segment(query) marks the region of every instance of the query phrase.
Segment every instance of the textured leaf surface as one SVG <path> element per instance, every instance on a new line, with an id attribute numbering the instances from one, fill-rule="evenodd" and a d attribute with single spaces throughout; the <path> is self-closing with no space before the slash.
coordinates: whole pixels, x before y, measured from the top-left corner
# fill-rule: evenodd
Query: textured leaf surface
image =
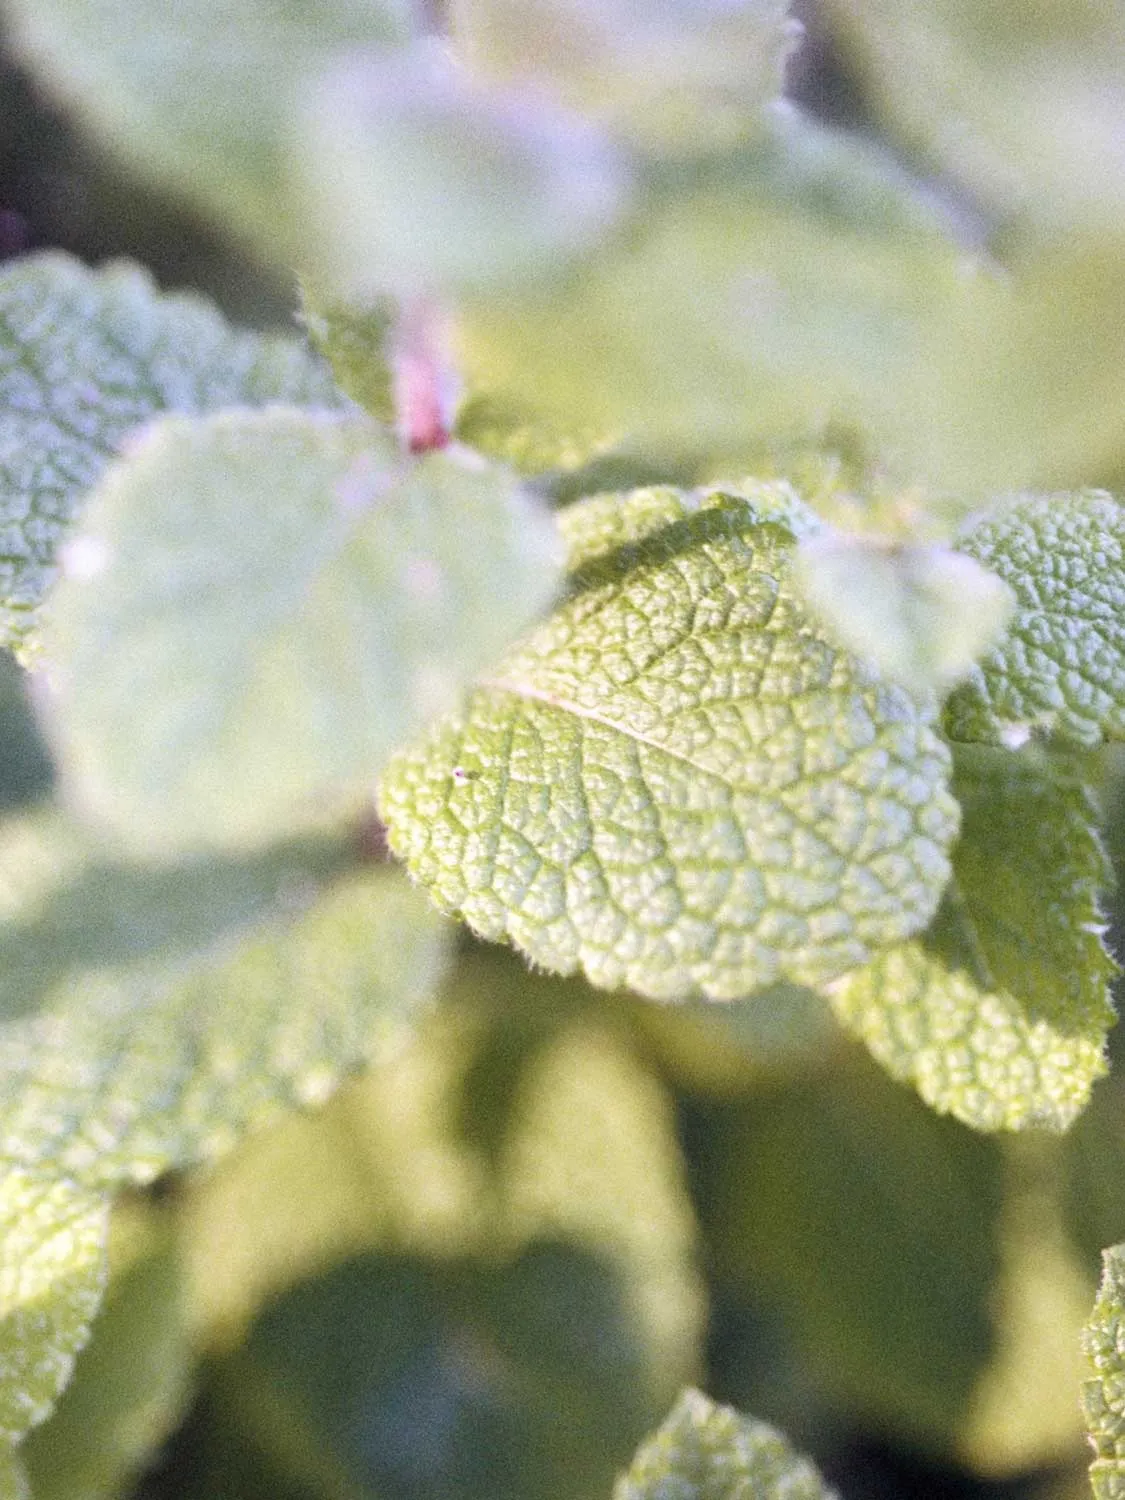
<path id="1" fill-rule="evenodd" d="M 1125 736 L 1125 510 L 1107 493 L 1090 491 L 1079 494 L 1023 497 L 987 517 L 961 538 L 959 547 L 1007 581 L 1017 597 L 1017 609 L 1005 635 L 948 702 L 945 720 L 950 737 L 1018 746 L 1033 734 L 1050 734 L 1062 742 L 1086 747 Z"/>
<path id="2" fill-rule="evenodd" d="M 318 808 L 360 805 L 388 751 L 428 717 L 454 703 L 460 688 L 547 602 L 555 587 L 552 523 L 520 491 L 511 474 L 458 449 L 406 461 L 384 429 L 364 420 L 277 408 L 160 423 L 103 480 L 68 556 L 78 560 L 51 600 L 52 709 L 62 773 L 79 805 L 136 846 L 164 857 L 178 850 L 274 838 Z"/>
<path id="3" fill-rule="evenodd" d="M 434 988 L 444 967 L 444 932 L 427 904 L 392 872 L 375 870 L 338 885 L 289 928 L 256 938 L 189 976 L 87 974 L 46 1011 L 0 1028 L 0 1145 L 5 1160 L 30 1169 L 50 1167 L 91 1186 L 148 1181 L 169 1167 L 216 1156 L 251 1128 L 293 1106 L 324 1101 L 344 1074 L 364 1062 Z"/>
<path id="4" fill-rule="evenodd" d="M 1084 1384 L 1082 1396 L 1084 1412 L 1095 1457 L 1090 1469 L 1093 1492 L 1097 1500 L 1120 1500 L 1125 1493 L 1125 1246 L 1119 1245 L 1104 1251 L 1102 1280 L 1091 1318 L 1084 1335 L 1084 1348 L 1094 1376 Z"/>
<path id="5" fill-rule="evenodd" d="M 143 271 L 121 264 L 95 272 L 60 254 L 40 254 L 7 264 L 0 276 L 0 642 L 18 642 L 28 632 L 34 611 L 52 578 L 58 545 L 82 500 L 131 429 L 163 411 L 198 413 L 236 404 L 253 406 L 278 401 L 336 406 L 341 399 L 326 368 L 294 339 L 236 331 L 201 297 L 161 295 Z"/>
<path id="6" fill-rule="evenodd" d="M 85 833 L 55 814 L 14 820 L 0 830 L 0 1018 L 6 1019 L 70 997 L 87 985 L 109 987 L 121 983 L 164 985 L 178 973 L 228 954 L 254 928 L 301 913 L 326 881 L 354 867 L 358 857 L 353 838 L 324 836 L 274 847 L 242 860 L 197 860 L 159 869 L 129 865 L 99 849 Z"/>
<path id="7" fill-rule="evenodd" d="M 947 756 L 925 710 L 904 692 L 875 680 L 824 641 L 801 609 L 789 580 L 794 506 L 767 489 L 756 500 L 709 493 L 699 501 L 662 490 L 621 502 L 620 545 L 598 558 L 588 555 L 614 501 L 596 500 L 576 546 L 587 558 L 563 607 L 500 663 L 458 716 L 446 719 L 422 743 L 394 758 L 381 785 L 381 802 L 393 846 L 437 899 L 489 939 L 509 938 L 539 965 L 658 998 L 736 998 L 781 976 L 808 983 L 830 979 L 928 923 L 946 880 L 957 811 L 946 790 Z"/>
<path id="8" fill-rule="evenodd" d="M 44 80 L 124 160 L 166 188 L 173 186 L 228 227 L 251 233 L 262 251 L 290 265 L 282 205 L 295 92 L 304 78 L 315 74 L 341 50 L 402 42 L 410 33 L 412 10 L 409 0 L 313 0 L 295 7 L 282 0 L 155 0 L 138 12 L 124 0 L 13 0 L 4 11 L 14 47 Z"/>
<path id="9" fill-rule="evenodd" d="M 100 1303 L 105 1279 L 106 1202 L 96 1193 L 7 1164 L 0 1188 L 0 1437 L 12 1442 L 46 1417 L 70 1375 L 77 1352 L 88 1340 L 90 1323 Z"/>
<path id="10" fill-rule="evenodd" d="M 1093 1082 L 1105 1071 L 1105 1038 L 1115 1017 L 1107 986 L 1118 970 L 1102 943 L 1104 924 L 1099 902 L 1111 873 L 1096 831 L 1095 810 L 1085 788 L 1043 763 L 1001 750 L 964 748 L 955 755 L 954 789 L 963 811 L 962 835 L 953 855 L 953 878 L 938 918 L 924 937 L 878 956 L 869 967 L 845 976 L 829 989 L 837 1015 L 896 1077 L 912 1082 L 929 1104 L 981 1129 L 1067 1128 L 1085 1104 Z"/>
<path id="11" fill-rule="evenodd" d="M 663 1500 L 670 1495 L 689 1500 L 737 1500 L 752 1495 L 757 1500 L 830 1500 L 835 1493 L 827 1488 L 811 1462 L 795 1453 L 783 1436 L 768 1425 L 713 1402 L 696 1390 L 687 1390 L 661 1427 L 641 1447 L 627 1473 L 620 1477 L 614 1489 L 614 1500 Z"/>

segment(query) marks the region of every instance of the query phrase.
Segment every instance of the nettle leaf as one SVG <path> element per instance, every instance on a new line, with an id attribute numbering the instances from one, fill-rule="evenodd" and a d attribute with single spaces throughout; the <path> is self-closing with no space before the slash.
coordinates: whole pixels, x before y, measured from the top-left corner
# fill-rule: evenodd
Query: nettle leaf
<path id="1" fill-rule="evenodd" d="M 326 359 L 340 388 L 376 419 L 388 426 L 394 423 L 396 415 L 390 349 L 394 319 L 394 305 L 390 299 L 382 299 L 357 308 L 336 300 L 307 277 L 301 279 L 301 320 L 314 346 Z"/>
<path id="2" fill-rule="evenodd" d="M 770 1426 L 713 1402 L 696 1390 L 687 1390 L 660 1428 L 641 1446 L 628 1472 L 620 1477 L 614 1489 L 614 1500 L 662 1500 L 673 1495 L 689 1500 L 739 1500 L 752 1494 L 756 1500 L 830 1500 L 834 1493 L 824 1483 L 812 1462 L 796 1454 L 783 1436 Z"/>
<path id="3" fill-rule="evenodd" d="M 1125 1245 L 1117 1245 L 1103 1252 L 1103 1279 L 1082 1341 L 1094 1377 L 1085 1383 L 1082 1394 L 1083 1406 L 1095 1457 L 1090 1469 L 1092 1488 L 1096 1500 L 1120 1500 L 1125 1493 Z"/>
<path id="4" fill-rule="evenodd" d="M 952 739 L 1018 746 L 1034 735 L 1049 735 L 1065 745 L 1088 746 L 1125 737 L 1125 511 L 1108 493 L 1088 490 L 1079 494 L 1021 497 L 987 516 L 961 537 L 958 546 L 1006 581 L 1016 595 L 1017 609 L 1007 632 L 946 705 L 945 726 Z"/>
<path id="5" fill-rule="evenodd" d="M 664 489 L 620 501 L 596 499 L 568 523 L 585 531 L 569 598 L 554 616 L 507 655 L 457 714 L 391 761 L 379 791 L 392 845 L 435 898 L 487 938 L 512 940 L 536 964 L 565 973 L 580 968 L 600 987 L 628 986 L 652 998 L 736 998 L 782 977 L 815 984 L 835 977 L 928 923 L 947 878 L 958 813 L 945 785 L 950 761 L 927 708 L 829 646 L 803 611 L 789 577 L 795 538 L 786 520 L 797 505 L 767 487 L 760 494 L 683 496 Z M 590 541 L 618 503 L 621 544 L 593 557 Z"/>
<path id="6" fill-rule="evenodd" d="M 365 1062 L 435 988 L 445 964 L 446 932 L 431 908 L 391 870 L 375 869 L 338 884 L 289 926 L 269 930 L 187 973 L 84 973 L 39 1014 L 0 1027 L 0 1150 L 6 1160 L 28 1170 L 58 1170 L 91 1187 L 150 1181 L 164 1170 L 219 1155 L 248 1131 L 289 1108 L 323 1102 L 346 1073 Z"/>
<path id="7" fill-rule="evenodd" d="M 555 587 L 552 523 L 521 491 L 511 473 L 458 449 L 405 460 L 387 431 L 365 420 L 276 408 L 157 423 L 107 475 L 91 500 L 82 532 L 67 552 L 68 573 L 51 599 L 51 721 L 65 783 L 78 805 L 133 846 L 163 858 L 180 850 L 262 841 L 319 811 L 360 806 L 389 750 L 434 712 L 450 706 L 462 685 L 547 603 Z"/>
<path id="8" fill-rule="evenodd" d="M 0 1440 L 12 1443 L 46 1417 L 69 1378 L 77 1354 L 89 1337 L 90 1323 L 100 1303 L 106 1275 L 107 1205 L 103 1197 L 65 1180 L 34 1174 L 8 1163 L 0 1187 Z"/>
<path id="9" fill-rule="evenodd" d="M 452 34 L 472 66 L 498 78 L 542 81 L 577 107 L 591 110 L 638 146 L 673 153 L 720 149 L 745 140 L 760 129 L 761 107 L 780 94 L 784 61 L 796 34 L 784 0 L 758 0 L 738 5 L 659 0 L 602 0 L 451 0 Z"/>
<path id="10" fill-rule="evenodd" d="M 399 44 L 411 34 L 414 8 L 409 0 L 314 0 L 295 7 L 282 0 L 258 0 L 218 7 L 210 0 L 155 0 L 138 11 L 124 0 L 13 0 L 4 7 L 13 48 L 112 150 L 166 191 L 171 185 L 229 228 L 252 235 L 259 250 L 282 264 L 291 265 L 285 200 L 287 159 L 295 95 L 303 81 L 347 48 Z"/>
<path id="11" fill-rule="evenodd" d="M 28 256 L 0 270 L 0 644 L 22 643 L 35 622 L 34 611 L 53 578 L 58 545 L 85 494 L 117 452 L 129 430 L 165 411 L 196 413 L 236 404 L 253 406 L 279 401 L 331 406 L 341 401 L 328 370 L 294 339 L 233 330 L 204 299 L 191 295 L 161 295 L 144 271 L 120 263 L 94 272 L 65 256 L 53 253 Z"/>
<path id="12" fill-rule="evenodd" d="M 1105 1070 L 1105 1038 L 1114 1018 L 1108 984 L 1118 971 L 1101 940 L 1105 927 L 1098 900 L 1111 874 L 1096 829 L 1096 812 L 1085 787 L 1048 763 L 1000 749 L 957 747 L 953 788 L 962 808 L 962 835 L 953 855 L 953 878 L 935 923 L 920 939 L 880 954 L 869 967 L 847 974 L 828 989 L 840 1021 L 865 1041 L 879 1061 L 896 1077 L 911 1082 L 929 1104 L 980 1129 L 1067 1128 L 1085 1105 L 1092 1084 Z"/>

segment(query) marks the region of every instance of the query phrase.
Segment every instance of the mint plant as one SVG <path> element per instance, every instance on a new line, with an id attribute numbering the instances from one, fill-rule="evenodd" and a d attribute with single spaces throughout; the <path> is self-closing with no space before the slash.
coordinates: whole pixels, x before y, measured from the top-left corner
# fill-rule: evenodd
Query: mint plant
<path id="1" fill-rule="evenodd" d="M 801 1441 L 850 1422 L 991 1477 L 1081 1461 L 1080 1389 L 1095 1445 L 1094 1493 L 1122 1493 L 1118 1245 L 1084 1339 L 1096 1250 L 1125 1234 L 1125 1098 L 1110 1066 L 1112 859 L 1120 851 L 1125 689 L 1125 531 L 1120 503 L 1125 180 L 1118 157 L 1122 18 L 1098 0 L 1038 7 L 823 3 L 817 13 L 864 89 L 865 131 L 829 130 L 783 96 L 801 33 L 783 0 L 587 4 L 587 0 L 317 0 L 317 4 L 5 0 L 0 10 L 18 58 L 120 168 L 193 205 L 300 296 L 292 331 L 238 330 L 199 295 L 162 291 L 143 269 L 36 252 L 0 267 L 0 981 L 0 1494 L 55 1500 L 131 1495 L 169 1436 L 189 1456 L 151 1481 L 166 1498 L 823 1496 L 831 1492 L 773 1427 L 687 1389 L 706 1375 L 707 1297 L 779 1325 L 792 1379 L 747 1354 L 746 1391 Z"/>

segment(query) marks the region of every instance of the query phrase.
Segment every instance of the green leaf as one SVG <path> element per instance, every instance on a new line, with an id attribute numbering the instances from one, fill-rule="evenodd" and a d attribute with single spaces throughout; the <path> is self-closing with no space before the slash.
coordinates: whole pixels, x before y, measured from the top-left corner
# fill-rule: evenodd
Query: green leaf
<path id="1" fill-rule="evenodd" d="M 544 81 L 571 104 L 591 111 L 636 145 L 668 153 L 721 149 L 745 141 L 761 129 L 761 108 L 780 94 L 784 61 L 794 36 L 784 0 L 758 0 L 736 6 L 678 0 L 602 0 L 454 0 L 450 7 L 453 37 L 473 67 L 509 82 Z"/>
<path id="2" fill-rule="evenodd" d="M 385 430 L 365 420 L 277 408 L 156 424 L 105 477 L 67 554 L 67 573 L 51 600 L 52 724 L 63 779 L 76 804 L 136 849 L 165 858 L 180 851 L 260 842 L 316 815 L 364 805 L 374 775 L 391 749 L 435 712 L 454 702 L 460 689 L 549 599 L 555 587 L 552 523 L 520 491 L 512 475 L 459 448 L 406 460 Z"/>
<path id="3" fill-rule="evenodd" d="M 907 937 L 929 921 L 946 881 L 957 813 L 946 787 L 948 753 L 932 727 L 930 709 L 851 662 L 817 634 L 790 584 L 795 504 L 766 487 L 743 496 L 655 491 L 568 512 L 572 545 L 586 559 L 562 608 L 502 661 L 457 714 L 391 761 L 379 792 L 393 847 L 437 900 L 487 938 L 510 940 L 538 965 L 564 973 L 580 968 L 599 987 L 628 986 L 652 998 L 736 998 L 780 978 L 820 983 L 866 961 L 874 950 Z M 611 551 L 593 558 L 594 538 L 605 528 Z M 620 526 L 605 518 L 619 504 Z"/>
<path id="4" fill-rule="evenodd" d="M 12 1500 L 32 1500 L 31 1490 L 19 1453 L 6 1445 L 0 1448 L 0 1493 Z"/>
<path id="5" fill-rule="evenodd" d="M 752 1495 L 755 1500 L 831 1500 L 832 1494 L 810 1461 L 796 1454 L 781 1434 L 766 1424 L 716 1404 L 696 1390 L 686 1390 L 662 1426 L 643 1443 L 627 1473 L 620 1477 L 614 1489 L 614 1500 L 662 1500 L 673 1495 L 684 1500 L 737 1500 Z"/>
<path id="6" fill-rule="evenodd" d="M 1115 1018 L 1108 985 L 1118 970 L 1101 941 L 1105 926 L 1099 903 L 1111 873 L 1096 830 L 1096 813 L 1085 787 L 1048 763 L 1002 750 L 962 747 L 956 752 L 953 790 L 962 805 L 962 834 L 953 856 L 953 879 L 933 927 L 916 941 L 880 954 L 869 967 L 845 976 L 828 989 L 835 1012 L 895 1077 L 912 1083 L 927 1102 L 979 1129 L 1068 1128 L 1087 1101 L 1092 1083 L 1105 1072 L 1105 1037 Z"/>
<path id="7" fill-rule="evenodd" d="M 1067 745 L 1088 746 L 1125 737 L 1125 510 L 1105 492 L 1089 491 L 1082 494 L 1021 497 L 991 513 L 960 538 L 959 548 L 1007 581 L 1016 596 L 1017 609 L 1006 634 L 948 702 L 944 726 L 952 739 L 1018 746 L 1033 736 L 1048 735 Z"/>
<path id="8" fill-rule="evenodd" d="M 388 426 L 393 425 L 396 415 L 392 372 L 390 366 L 390 346 L 394 316 L 393 305 L 388 298 L 362 308 L 353 308 L 328 296 L 307 277 L 301 280 L 301 319 L 312 343 L 328 362 L 341 389 L 377 420 Z"/>
<path id="9" fill-rule="evenodd" d="M 942 546 L 891 542 L 825 532 L 806 540 L 798 555 L 797 578 L 806 600 L 834 636 L 847 648 L 914 692 L 946 691 L 968 674 L 978 657 L 996 640 L 1013 611 L 1014 599 L 1009 586 L 971 559 Z"/>
<path id="10" fill-rule="evenodd" d="M 71 999 L 77 990 L 105 990 L 121 984 L 161 986 L 196 967 L 221 960 L 253 929 L 290 920 L 304 911 L 328 881 L 355 869 L 360 855 L 354 837 L 324 835 L 280 845 L 240 860 L 197 859 L 157 869 L 127 864 L 93 844 L 85 832 L 54 813 L 9 822 L 0 829 L 0 1020 Z"/>
<path id="11" fill-rule="evenodd" d="M 86 974 L 40 1014 L 0 1027 L 0 1145 L 7 1160 L 26 1168 L 64 1171 L 75 1180 L 98 1188 L 150 1180 L 169 1168 L 219 1155 L 243 1134 L 291 1107 L 324 1102 L 341 1079 L 399 1031 L 404 1017 L 433 991 L 444 965 L 445 932 L 426 904 L 391 871 L 374 869 L 341 883 L 288 928 L 258 937 L 188 973 Z"/>
<path id="12" fill-rule="evenodd" d="M 319 80 L 300 119 L 296 164 L 297 191 L 306 208 L 309 242 L 305 256 L 330 285 L 352 298 L 500 287 L 536 276 L 558 277 L 560 262 L 599 243 L 627 204 L 631 188 L 628 165 L 608 136 L 544 96 L 532 101 L 524 91 L 488 88 L 472 80 L 441 47 L 425 42 L 383 57 L 368 54 L 349 58 Z"/>
<path id="13" fill-rule="evenodd" d="M 77 1353 L 87 1341 L 91 1321 L 101 1301 L 106 1272 L 107 1205 L 102 1197 L 63 1179 L 55 1179 L 8 1165 L 0 1185 L 0 1439 L 11 1443 L 46 1418 L 70 1376 Z"/>
<path id="14" fill-rule="evenodd" d="M 328 371 L 293 339 L 233 330 L 205 300 L 191 295 L 160 296 L 147 274 L 121 263 L 95 272 L 60 254 L 31 255 L 0 268 L 0 557 L 0 644 L 21 643 L 36 621 L 33 613 L 53 577 L 57 548 L 80 503 L 130 431 L 161 411 L 202 412 L 230 405 L 254 405 L 283 401 L 332 406 L 341 402 Z"/>
<path id="15" fill-rule="evenodd" d="M 408 0 L 313 0 L 295 7 L 282 0 L 254 0 L 218 10 L 211 0 L 156 0 L 139 10 L 125 0 L 12 0 L 4 10 L 14 49 L 105 144 L 165 191 L 173 187 L 228 228 L 251 235 L 260 251 L 288 267 L 292 243 L 285 211 L 287 158 L 296 96 L 303 82 L 348 48 L 397 44 L 411 35 L 413 10 Z"/>
<path id="16" fill-rule="evenodd" d="M 50 1420 L 32 1433 L 21 1450 L 36 1500 L 117 1500 L 129 1481 L 150 1458 L 182 1414 L 189 1392 L 193 1360 L 184 1323 L 176 1253 L 173 1244 L 156 1242 L 145 1249 L 111 1279 L 104 1309 L 94 1327 L 92 1339 L 78 1358 L 75 1374 Z"/>
<path id="17" fill-rule="evenodd" d="M 0 818 L 42 801 L 51 793 L 54 781 L 54 770 L 51 758 L 33 713 L 29 697 L 27 676 L 8 652 L 0 648 Z"/>
<path id="18" fill-rule="evenodd" d="M 1125 1347 L 1125 1246 L 1118 1245 L 1104 1251 L 1102 1280 L 1083 1342 L 1092 1375 L 1083 1388 L 1082 1401 L 1095 1458 L 1090 1469 L 1092 1487 L 1096 1500 L 1120 1500 L 1125 1493 L 1125 1360 L 1122 1352 Z"/>

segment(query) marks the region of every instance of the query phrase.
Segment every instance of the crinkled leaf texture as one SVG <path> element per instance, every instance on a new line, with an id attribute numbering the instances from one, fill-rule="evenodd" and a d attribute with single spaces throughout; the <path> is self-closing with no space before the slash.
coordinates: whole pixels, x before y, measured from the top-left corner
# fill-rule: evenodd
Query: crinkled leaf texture
<path id="1" fill-rule="evenodd" d="M 1084 1384 L 1082 1396 L 1087 1425 L 1095 1456 L 1090 1472 L 1095 1500 L 1121 1500 L 1125 1493 L 1125 1245 L 1116 1245 L 1103 1253 L 1103 1276 L 1090 1321 L 1084 1333 L 1084 1348 L 1094 1376 Z"/>
<path id="2" fill-rule="evenodd" d="M 1101 940 L 1105 927 L 1098 899 L 1111 878 L 1090 795 L 1079 782 L 1044 760 L 998 748 L 957 746 L 953 789 L 962 806 L 962 835 L 953 855 L 953 877 L 937 919 L 920 939 L 890 949 L 828 988 L 841 1022 L 861 1038 L 895 1077 L 912 1082 L 929 1104 L 980 1129 L 1067 1128 L 1085 1105 L 1093 1082 L 1105 1071 L 1105 1038 L 1114 1018 L 1108 984 L 1118 971 Z"/>
<path id="3" fill-rule="evenodd" d="M 106 1275 L 107 1204 L 103 1196 L 64 1179 L 7 1166 L 0 1187 L 0 1361 L 0 1442 L 12 1443 L 45 1418 L 70 1375 L 77 1352 L 88 1340 L 90 1323 L 100 1303 Z"/>
<path id="4" fill-rule="evenodd" d="M 771 1426 L 714 1403 L 696 1390 L 687 1390 L 662 1426 L 641 1446 L 628 1472 L 619 1479 L 614 1489 L 614 1500 L 738 1500 L 752 1496 L 757 1500 L 832 1500 L 834 1493 L 826 1486 L 812 1463 L 794 1452 L 784 1437 Z"/>
<path id="5" fill-rule="evenodd" d="M 1075 494 L 1020 497 L 986 516 L 959 540 L 959 547 L 1009 583 L 1017 598 L 1017 609 L 1005 635 L 949 700 L 945 714 L 946 729 L 952 739 L 1019 746 L 1033 734 L 1047 734 L 1064 744 L 1087 746 L 1125 737 L 1125 509 L 1107 492 L 1087 491 Z"/>
<path id="6" fill-rule="evenodd" d="M 57 547 L 79 504 L 131 429 L 164 411 L 197 413 L 236 404 L 252 406 L 281 401 L 333 407 L 342 401 L 328 370 L 295 339 L 234 330 L 204 299 L 191 295 L 160 295 L 145 272 L 121 263 L 93 272 L 66 256 L 50 252 L 12 262 L 0 271 L 0 643 L 19 643 L 31 627 L 35 611 L 53 575 Z"/>
<path id="7" fill-rule="evenodd" d="M 13 47 L 122 159 L 154 180 L 164 191 L 175 187 L 229 229 L 252 235 L 258 248 L 288 268 L 292 263 L 284 206 L 286 169 L 295 91 L 340 51 L 400 43 L 410 35 L 413 10 L 410 0 L 305 0 L 296 6 L 277 0 L 155 0 L 139 8 L 122 0 L 12 0 L 4 9 Z"/>
<path id="8" fill-rule="evenodd" d="M 68 544 L 66 574 L 50 601 L 51 717 L 64 780 L 78 805 L 134 847 L 163 858 L 185 849 L 242 845 L 276 837 L 317 809 L 360 806 L 389 751 L 433 715 L 454 703 L 462 686 L 547 604 L 556 586 L 553 527 L 508 471 L 459 448 L 405 459 L 387 430 L 363 418 L 276 407 L 157 422 L 107 474 L 90 502 L 81 535 Z"/>
<path id="9" fill-rule="evenodd" d="M 393 847 L 437 900 L 489 939 L 509 939 L 537 964 L 657 998 L 737 998 L 782 977 L 813 984 L 830 980 L 928 924 L 946 882 L 958 810 L 948 791 L 949 754 L 934 728 L 930 706 L 881 681 L 828 644 L 804 612 L 788 578 L 796 531 L 816 524 L 786 486 L 765 486 L 743 495 L 657 491 L 593 498 L 567 518 L 577 569 L 563 607 L 503 660 L 457 714 L 393 759 L 381 783 L 381 804 Z"/>

